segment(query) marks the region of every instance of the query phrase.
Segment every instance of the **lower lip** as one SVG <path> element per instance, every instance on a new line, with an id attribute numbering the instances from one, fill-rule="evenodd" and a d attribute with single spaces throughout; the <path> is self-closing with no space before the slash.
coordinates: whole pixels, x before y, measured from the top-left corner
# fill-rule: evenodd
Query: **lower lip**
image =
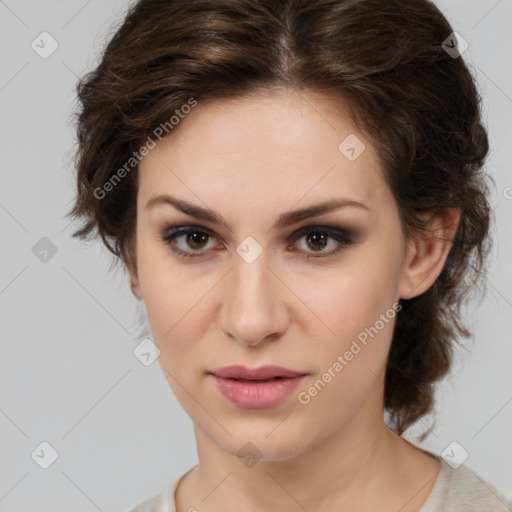
<path id="1" fill-rule="evenodd" d="M 277 405 L 286 399 L 297 387 L 305 375 L 292 378 L 284 378 L 271 381 L 254 382 L 239 381 L 232 379 L 224 378 L 213 375 L 220 391 L 226 398 L 239 407 L 249 409 L 258 409 L 269 408 Z"/>

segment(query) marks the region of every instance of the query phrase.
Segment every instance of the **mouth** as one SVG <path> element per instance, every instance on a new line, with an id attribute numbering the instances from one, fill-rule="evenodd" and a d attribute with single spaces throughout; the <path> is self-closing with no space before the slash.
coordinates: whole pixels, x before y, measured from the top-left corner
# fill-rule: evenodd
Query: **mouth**
<path id="1" fill-rule="evenodd" d="M 273 366 L 261 367 L 253 370 L 240 366 L 223 367 L 213 372 L 209 372 L 216 382 L 217 388 L 224 397 L 237 407 L 245 409 L 261 409 L 274 407 L 287 399 L 307 374 Z"/>

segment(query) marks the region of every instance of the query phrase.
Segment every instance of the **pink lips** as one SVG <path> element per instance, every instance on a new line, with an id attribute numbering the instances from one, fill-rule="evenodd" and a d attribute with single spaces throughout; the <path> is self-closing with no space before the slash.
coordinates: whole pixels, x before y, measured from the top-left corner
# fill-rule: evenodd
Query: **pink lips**
<path id="1" fill-rule="evenodd" d="M 242 408 L 257 409 L 272 407 L 282 402 L 298 386 L 300 382 L 307 374 L 286 369 L 282 367 L 269 365 L 250 370 L 242 365 L 223 367 L 210 372 L 217 382 L 218 388 L 223 395 L 234 404 Z"/>

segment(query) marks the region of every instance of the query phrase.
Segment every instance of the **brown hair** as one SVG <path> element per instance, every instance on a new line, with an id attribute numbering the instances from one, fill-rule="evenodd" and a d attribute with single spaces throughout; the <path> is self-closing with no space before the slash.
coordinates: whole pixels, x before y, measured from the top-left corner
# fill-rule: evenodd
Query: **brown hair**
<path id="1" fill-rule="evenodd" d="M 390 425 L 399 435 L 418 419 L 433 409 L 433 384 L 447 374 L 451 364 L 454 340 L 470 334 L 461 321 L 460 309 L 470 290 L 481 284 L 485 258 L 490 250 L 488 188 L 482 166 L 489 150 L 487 134 L 481 120 L 480 99 L 474 79 L 462 57 L 447 53 L 443 44 L 454 30 L 434 4 L 426 0 L 141 0 L 130 7 L 123 22 L 108 42 L 98 67 L 84 76 L 76 86 L 80 108 L 75 117 L 78 140 L 76 155 L 78 194 L 70 215 L 86 221 L 72 236 L 86 238 L 96 229 L 109 250 L 128 265 L 136 220 L 137 165 L 132 161 L 133 171 L 125 165 L 159 125 L 164 124 L 193 98 L 198 102 L 238 96 L 281 87 L 336 95 L 347 102 L 356 125 L 373 143 L 398 206 L 405 235 L 411 236 L 424 226 L 418 213 L 445 208 L 460 208 L 461 217 L 452 248 L 440 276 L 427 291 L 412 299 L 399 301 L 403 308 L 396 321 L 385 379 L 385 407 L 390 416 Z M 113 180 L 124 165 L 123 179 Z"/>

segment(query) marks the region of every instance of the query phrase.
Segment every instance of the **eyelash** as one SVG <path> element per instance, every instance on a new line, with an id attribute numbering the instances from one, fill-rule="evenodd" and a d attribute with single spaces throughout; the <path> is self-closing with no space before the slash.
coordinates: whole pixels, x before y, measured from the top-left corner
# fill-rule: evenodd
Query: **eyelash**
<path id="1" fill-rule="evenodd" d="M 348 231 L 343 229 L 332 228 L 328 226 L 307 226 L 296 231 L 288 238 L 287 242 L 295 242 L 307 235 L 316 234 L 325 235 L 339 243 L 338 247 L 326 253 L 318 250 L 318 254 L 310 253 L 303 257 L 304 259 L 317 258 L 324 258 L 333 256 L 345 247 L 354 243 Z M 185 251 L 177 247 L 173 242 L 178 237 L 192 233 L 202 233 L 214 238 L 213 233 L 206 228 L 195 226 L 169 226 L 163 236 L 158 238 L 169 247 L 179 258 L 197 258 L 202 257 L 205 251 L 201 250 L 191 251 Z"/>

